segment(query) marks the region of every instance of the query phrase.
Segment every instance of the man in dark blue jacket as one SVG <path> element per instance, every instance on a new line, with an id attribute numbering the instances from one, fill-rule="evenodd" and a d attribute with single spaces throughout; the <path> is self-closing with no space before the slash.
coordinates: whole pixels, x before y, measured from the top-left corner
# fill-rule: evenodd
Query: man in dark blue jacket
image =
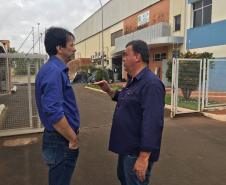
<path id="1" fill-rule="evenodd" d="M 126 86 L 122 91 L 115 91 L 110 88 L 106 81 L 101 81 L 96 83 L 101 87 L 103 91 L 107 92 L 117 103 L 114 114 L 109 145 L 109 150 L 115 153 L 119 154 L 117 171 L 118 177 L 122 185 L 148 185 L 150 181 L 151 170 L 154 162 L 156 162 L 159 158 L 164 119 L 164 106 L 165 88 L 161 80 L 148 69 L 149 57 L 149 50 L 147 44 L 140 40 L 136 40 L 127 44 L 125 54 L 123 60 L 125 69 L 130 77 Z"/>
<path id="2" fill-rule="evenodd" d="M 67 64 L 75 50 L 74 45 L 74 37 L 72 33 L 62 28 L 51 27 L 47 30 L 44 43 L 47 52 L 49 56 L 49 60 L 41 68 L 36 78 L 35 89 L 36 103 L 41 121 L 45 128 L 43 136 L 43 157 L 45 162 L 49 167 L 49 185 L 69 185 L 75 166 L 79 152 L 78 147 L 78 140 L 77 136 L 80 124 L 79 112 L 77 106 L 75 96 L 69 80 Z"/>

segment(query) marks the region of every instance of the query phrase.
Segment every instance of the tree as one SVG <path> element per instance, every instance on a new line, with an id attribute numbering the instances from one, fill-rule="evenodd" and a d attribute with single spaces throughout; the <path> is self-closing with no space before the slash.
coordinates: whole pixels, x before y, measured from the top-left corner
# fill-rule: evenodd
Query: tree
<path id="1" fill-rule="evenodd" d="M 109 76 L 107 70 L 103 69 L 97 69 L 96 74 L 96 81 L 106 80 L 107 82 L 109 80 Z"/>
<path id="2" fill-rule="evenodd" d="M 186 101 L 189 100 L 191 95 L 192 91 L 196 90 L 199 84 L 200 70 L 200 63 L 196 61 L 188 60 L 185 61 L 181 60 L 179 66 L 179 68 L 178 73 L 179 71 L 178 80 L 178 88 L 180 88 L 182 92 L 183 96 Z M 188 52 L 180 55 L 180 58 L 199 59 L 208 58 L 206 59 L 212 58 L 213 54 L 211 53 L 206 52 L 202 53 L 198 53 L 194 52 L 195 53 Z M 166 77 L 167 77 L 169 81 L 172 81 L 172 61 L 169 61 L 168 64 L 168 69 L 166 73 Z"/>

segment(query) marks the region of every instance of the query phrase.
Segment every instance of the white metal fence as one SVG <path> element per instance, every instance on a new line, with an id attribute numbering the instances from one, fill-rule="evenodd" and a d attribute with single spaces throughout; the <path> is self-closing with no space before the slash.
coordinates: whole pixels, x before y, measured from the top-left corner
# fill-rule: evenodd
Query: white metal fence
<path id="1" fill-rule="evenodd" d="M 172 74 L 172 84 L 171 91 L 172 95 L 171 97 L 171 101 L 172 109 L 171 107 L 172 115 L 173 116 L 177 115 L 175 114 L 187 113 L 196 112 L 200 111 L 201 107 L 200 108 L 201 97 L 201 93 L 202 87 L 201 89 L 202 79 L 202 71 L 203 63 L 202 59 L 173 59 Z"/>
<path id="2" fill-rule="evenodd" d="M 171 98 L 171 116 L 173 117 L 177 114 L 186 113 L 201 112 L 209 109 L 213 109 L 226 108 L 226 85 L 225 81 L 226 77 L 226 59 L 188 59 L 174 58 L 172 64 L 172 75 Z"/>
<path id="3" fill-rule="evenodd" d="M 10 135 L 28 133 L 37 132 L 43 129 L 42 128 L 37 112 L 34 95 L 34 90 L 35 77 L 39 69 L 44 62 L 46 57 L 42 55 L 24 55 L 14 54 L 10 55 L 0 54 L 0 69 L 1 73 L 0 78 L 0 136 L 6 136 Z"/>
<path id="4" fill-rule="evenodd" d="M 226 59 L 210 59 L 206 61 L 205 62 L 204 68 L 206 68 L 204 76 L 205 77 L 203 83 L 203 94 L 204 92 L 203 99 L 203 109 L 212 109 L 218 107 L 222 107 L 226 106 L 226 80 L 225 82 L 226 76 Z"/>

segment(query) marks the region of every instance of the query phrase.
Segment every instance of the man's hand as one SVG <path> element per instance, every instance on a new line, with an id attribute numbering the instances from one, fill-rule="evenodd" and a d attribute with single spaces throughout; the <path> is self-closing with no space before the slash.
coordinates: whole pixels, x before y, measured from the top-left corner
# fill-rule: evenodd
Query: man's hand
<path id="1" fill-rule="evenodd" d="M 142 152 L 141 152 L 139 156 L 136 161 L 136 162 L 134 166 L 134 170 L 136 174 L 138 179 L 142 182 L 144 181 L 146 177 L 146 173 L 149 163 L 149 159 L 150 153 Z"/>
<path id="2" fill-rule="evenodd" d="M 111 89 L 107 81 L 103 80 L 101 81 L 93 83 L 96 85 L 99 85 L 102 90 L 108 94 L 109 94 L 109 96 L 113 97 L 115 93 L 115 91 Z"/>
<path id="3" fill-rule="evenodd" d="M 60 134 L 69 141 L 69 147 L 70 149 L 74 149 L 74 150 L 78 148 L 79 147 L 78 144 L 78 138 L 76 134 L 69 124 L 65 116 L 61 119 L 57 122 L 58 123 L 53 124 L 53 126 L 58 133 Z"/>
<path id="4" fill-rule="evenodd" d="M 69 142 L 69 149 L 75 150 L 79 148 L 78 139 L 77 135 L 74 139 Z"/>

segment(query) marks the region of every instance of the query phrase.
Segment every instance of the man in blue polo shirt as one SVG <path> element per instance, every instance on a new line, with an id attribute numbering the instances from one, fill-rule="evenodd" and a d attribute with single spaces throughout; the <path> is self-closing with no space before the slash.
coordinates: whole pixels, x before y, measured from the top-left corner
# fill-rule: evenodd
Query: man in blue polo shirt
<path id="1" fill-rule="evenodd" d="M 127 44 L 124 59 L 123 58 L 125 70 L 128 72 L 129 78 L 127 85 L 120 92 L 112 90 L 106 81 L 102 81 L 95 83 L 101 87 L 103 91 L 107 92 L 117 103 L 114 114 L 109 145 L 109 150 L 115 153 L 119 154 L 117 172 L 118 177 L 122 185 L 146 185 L 150 184 L 150 176 L 153 163 L 157 161 L 159 157 L 164 120 L 164 106 L 165 88 L 160 79 L 149 70 L 147 66 L 149 62 L 149 50 L 147 44 L 140 40 L 136 40 Z"/>
<path id="2" fill-rule="evenodd" d="M 43 65 L 37 75 L 35 85 L 35 89 L 36 103 L 41 121 L 45 128 L 43 136 L 43 158 L 49 169 L 49 185 L 69 185 L 79 153 L 77 136 L 80 124 L 79 112 L 77 106 L 74 94 L 68 75 L 68 67 L 66 65 L 75 51 L 74 44 L 74 38 L 73 34 L 62 28 L 52 27 L 47 30 L 44 43 L 46 51 L 49 55 L 49 59 L 46 64 Z"/>

